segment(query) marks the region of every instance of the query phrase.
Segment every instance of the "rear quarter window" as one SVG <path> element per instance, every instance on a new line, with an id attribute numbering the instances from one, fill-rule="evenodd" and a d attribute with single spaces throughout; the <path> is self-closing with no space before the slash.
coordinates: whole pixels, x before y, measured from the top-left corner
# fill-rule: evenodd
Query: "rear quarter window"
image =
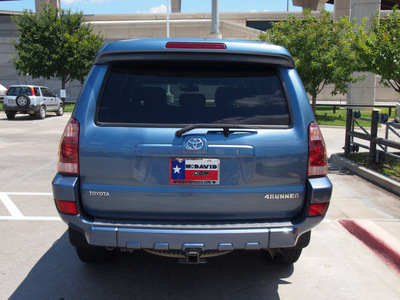
<path id="1" fill-rule="evenodd" d="M 258 126 L 269 125 L 290 125 L 290 116 L 287 101 L 278 71 L 274 67 L 262 65 L 240 64 L 230 64 L 183 62 L 142 62 L 134 64 L 118 64 L 111 66 L 100 99 L 98 108 L 97 121 L 104 124 L 111 123 L 140 124 L 155 125 L 178 126 L 197 123 L 210 124 L 252 125 Z"/>
<path id="2" fill-rule="evenodd" d="M 7 94 L 9 96 L 15 96 L 23 94 L 23 95 L 32 96 L 32 88 L 30 87 L 10 87 L 10 88 Z"/>

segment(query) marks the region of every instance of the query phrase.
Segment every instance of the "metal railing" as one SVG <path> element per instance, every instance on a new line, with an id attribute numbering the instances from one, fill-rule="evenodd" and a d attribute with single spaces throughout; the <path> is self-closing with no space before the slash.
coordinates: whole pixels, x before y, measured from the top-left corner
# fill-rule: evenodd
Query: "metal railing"
<path id="1" fill-rule="evenodd" d="M 344 150 L 345 156 L 347 156 L 353 152 L 358 152 L 361 147 L 369 150 L 369 157 L 368 164 L 371 166 L 376 164 L 376 163 L 384 160 L 386 155 L 400 159 L 400 155 L 388 150 L 390 148 L 400 150 L 400 142 L 389 139 L 389 133 L 392 133 L 400 139 L 400 124 L 392 122 L 388 122 L 388 114 L 379 114 L 379 110 L 373 110 L 372 112 L 371 119 L 362 118 L 360 112 L 354 111 L 351 109 L 347 109 L 346 124 L 346 134 Z M 385 134 L 385 138 L 378 137 L 378 127 L 379 123 L 386 126 Z M 370 132 L 360 124 L 359 120 L 370 122 L 371 126 Z M 369 141 L 369 146 L 356 142 L 354 138 Z M 362 132 L 354 130 L 358 127 Z"/>

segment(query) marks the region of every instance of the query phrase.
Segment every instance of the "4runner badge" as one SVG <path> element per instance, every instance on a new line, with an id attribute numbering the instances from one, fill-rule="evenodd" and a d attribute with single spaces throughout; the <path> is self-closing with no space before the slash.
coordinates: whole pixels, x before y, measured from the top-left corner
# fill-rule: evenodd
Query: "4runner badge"
<path id="1" fill-rule="evenodd" d="M 291 199 L 300 199 L 300 194 L 298 193 L 270 193 L 265 195 L 264 198 L 270 200 Z"/>

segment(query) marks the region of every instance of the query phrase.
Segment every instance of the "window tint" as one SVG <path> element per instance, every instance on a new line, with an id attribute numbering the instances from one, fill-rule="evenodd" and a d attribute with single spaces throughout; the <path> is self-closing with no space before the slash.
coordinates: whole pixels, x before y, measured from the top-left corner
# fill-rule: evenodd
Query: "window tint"
<path id="1" fill-rule="evenodd" d="M 53 95 L 53 93 L 49 90 L 45 88 L 41 88 L 42 96 L 47 97 L 52 97 Z"/>
<path id="2" fill-rule="evenodd" d="M 46 89 L 50 97 L 55 97 L 54 93 L 49 89 Z"/>
<path id="3" fill-rule="evenodd" d="M 283 125 L 289 125 L 290 121 L 287 103 L 280 79 L 275 69 L 271 67 L 236 63 L 231 64 L 166 62 L 156 64 L 151 62 L 145 62 L 133 65 L 115 65 L 111 67 L 100 102 L 97 121 L 107 123 L 174 124 L 178 125 L 198 123 L 215 124 Z"/>
<path id="4" fill-rule="evenodd" d="M 10 88 L 7 94 L 9 96 L 16 96 L 21 94 L 29 96 L 32 96 L 32 88 L 30 87 L 10 87 Z"/>

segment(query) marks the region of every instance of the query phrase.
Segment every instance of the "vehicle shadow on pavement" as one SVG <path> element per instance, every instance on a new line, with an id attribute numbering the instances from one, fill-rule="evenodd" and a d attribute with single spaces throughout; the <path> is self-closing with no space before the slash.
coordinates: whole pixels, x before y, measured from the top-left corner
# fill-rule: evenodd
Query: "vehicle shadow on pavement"
<path id="1" fill-rule="evenodd" d="M 22 299 L 153 299 L 259 299 L 263 298 L 272 299 L 279 299 L 278 291 L 279 285 L 292 283 L 284 279 L 293 275 L 294 265 L 280 266 L 268 263 L 259 251 L 241 251 L 214 258 L 210 258 L 208 264 L 192 265 L 186 265 L 178 264 L 176 259 L 160 257 L 140 251 L 133 253 L 119 253 L 112 261 L 98 265 L 89 265 L 80 262 L 68 240 L 67 231 L 43 256 L 36 264 L 10 298 L 11 300 Z"/>
<path id="2" fill-rule="evenodd" d="M 328 164 L 328 175 L 331 174 L 341 175 L 352 176 L 356 176 L 355 174 L 345 168 L 342 167 L 334 163 L 330 162 Z"/>
<path id="3" fill-rule="evenodd" d="M 38 119 L 38 118 L 27 115 L 21 114 L 23 115 L 18 115 L 17 113 L 14 120 L 8 120 L 6 116 L 2 117 L 0 115 L 0 121 L 16 122 L 19 121 L 43 121 L 42 119 Z M 46 115 L 46 119 L 51 118 L 58 117 L 60 117 L 54 114 L 50 114 L 52 115 Z"/>

